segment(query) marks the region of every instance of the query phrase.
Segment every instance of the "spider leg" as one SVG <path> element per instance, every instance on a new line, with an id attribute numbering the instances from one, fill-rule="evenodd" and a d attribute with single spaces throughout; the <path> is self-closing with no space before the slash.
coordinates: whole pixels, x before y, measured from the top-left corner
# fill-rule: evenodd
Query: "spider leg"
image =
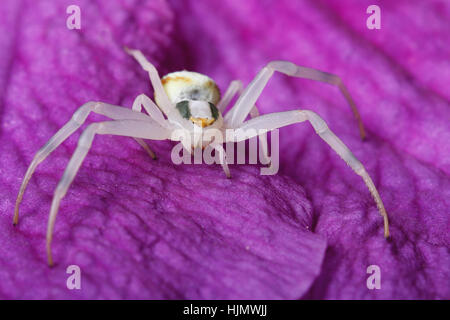
<path id="1" fill-rule="evenodd" d="M 172 112 L 174 109 L 162 85 L 162 83 L 157 70 L 153 64 L 148 61 L 140 50 L 136 50 L 125 47 L 125 51 L 130 55 L 135 58 L 142 68 L 147 71 L 154 90 L 159 102 L 161 109 L 167 117 L 170 114 L 174 116 L 177 114 Z"/>
<path id="2" fill-rule="evenodd" d="M 166 126 L 167 122 L 162 113 L 155 103 L 147 96 L 145 94 L 141 94 L 137 96 L 133 103 L 132 110 L 137 112 L 141 112 L 143 107 L 147 112 L 150 116 L 153 119 L 162 126 Z M 138 138 L 134 138 L 146 151 L 152 159 L 156 160 L 156 155 L 150 148 L 146 142 L 142 139 Z"/>
<path id="3" fill-rule="evenodd" d="M 249 129 L 257 129 L 252 131 L 254 133 L 259 130 L 268 131 L 296 123 L 307 121 L 312 125 L 315 131 L 359 176 L 361 176 L 375 201 L 378 209 L 384 220 L 384 235 L 387 239 L 389 235 L 389 228 L 388 217 L 384 206 L 380 196 L 372 180 L 362 164 L 352 153 L 348 148 L 328 127 L 326 123 L 322 118 L 312 111 L 306 110 L 299 110 L 295 111 L 291 111 L 268 114 L 246 121 L 236 129 L 235 137 L 237 141 L 247 139 L 252 137 L 252 135 L 239 134 L 240 129 L 244 132 Z"/>
<path id="4" fill-rule="evenodd" d="M 217 105 L 217 109 L 223 114 L 226 108 L 229 104 L 235 95 L 242 90 L 242 82 L 239 80 L 233 80 L 229 85 L 222 98 Z"/>
<path id="5" fill-rule="evenodd" d="M 237 93 L 241 94 L 243 89 L 242 81 L 238 80 L 233 80 L 230 84 L 220 102 L 219 102 L 217 107 L 222 114 L 230 102 Z M 258 136 L 260 144 L 260 154 L 261 162 L 265 165 L 270 165 L 270 160 L 268 154 L 268 150 L 267 135 L 263 134 Z M 259 116 L 259 112 L 257 106 L 254 104 L 250 112 L 251 119 L 252 118 Z"/>
<path id="6" fill-rule="evenodd" d="M 78 142 L 78 145 L 71 158 L 55 190 L 49 216 L 46 241 L 48 263 L 51 267 L 53 263 L 51 249 L 51 245 L 54 226 L 60 202 L 65 195 L 68 189 L 88 152 L 91 147 L 95 134 L 107 134 L 134 137 L 157 140 L 164 140 L 170 138 L 170 130 L 160 126 L 155 123 L 150 123 L 146 121 L 132 120 L 118 120 L 116 121 L 110 121 L 95 123 L 88 126 L 83 132 Z"/>
<path id="7" fill-rule="evenodd" d="M 133 138 L 147 153 L 153 160 L 157 160 L 157 157 L 155 153 L 143 139 L 139 138 Z"/>
<path id="8" fill-rule="evenodd" d="M 150 116 L 153 119 L 159 124 L 166 127 L 167 121 L 164 117 L 163 114 L 157 106 L 149 97 L 144 94 L 139 94 L 136 98 L 133 103 L 132 110 L 134 111 L 141 112 L 143 106 L 147 112 Z"/>
<path id="9" fill-rule="evenodd" d="M 19 214 L 19 207 L 28 183 L 38 165 L 68 137 L 84 123 L 90 112 L 101 114 L 113 119 L 131 119 L 147 121 L 153 121 L 147 115 L 140 113 L 121 107 L 99 102 L 88 102 L 82 106 L 73 114 L 72 119 L 65 124 L 37 153 L 28 168 L 20 188 L 16 201 L 15 208 L 15 212 L 13 220 L 14 225 L 18 224 Z"/>
<path id="10" fill-rule="evenodd" d="M 222 167 L 227 178 L 231 178 L 231 176 L 227 161 L 226 160 L 226 154 L 221 144 L 218 144 L 213 146 L 214 150 L 219 153 L 220 161 L 220 163 Z"/>
<path id="11" fill-rule="evenodd" d="M 365 137 L 365 130 L 355 103 L 346 87 L 338 76 L 310 68 L 299 66 L 287 61 L 272 61 L 258 73 L 250 84 L 246 88 L 243 93 L 230 111 L 226 116 L 224 120 L 232 127 L 235 127 L 244 121 L 269 80 L 275 71 L 291 76 L 313 80 L 328 83 L 338 87 L 350 106 L 358 123 L 361 137 L 363 140 Z"/>
<path id="12" fill-rule="evenodd" d="M 271 161 L 271 157 L 270 159 L 268 155 L 268 150 L 267 133 L 263 133 L 259 135 L 258 136 L 260 143 L 260 148 L 259 155 L 261 158 L 263 164 L 266 165 L 270 165 Z M 250 115 L 252 119 L 260 116 L 259 110 L 257 109 L 256 104 L 250 112 Z"/>

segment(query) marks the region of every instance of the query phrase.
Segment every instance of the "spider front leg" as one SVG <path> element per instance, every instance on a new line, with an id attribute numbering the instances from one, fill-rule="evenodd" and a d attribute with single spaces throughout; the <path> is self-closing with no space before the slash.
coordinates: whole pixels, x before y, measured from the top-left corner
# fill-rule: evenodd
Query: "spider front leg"
<path id="1" fill-rule="evenodd" d="M 243 89 L 242 81 L 238 80 L 233 80 L 230 84 L 221 100 L 219 102 L 217 106 L 218 110 L 222 113 L 224 112 L 226 108 L 233 98 L 237 93 L 241 94 Z M 267 135 L 263 134 L 258 136 L 260 144 L 261 151 L 260 152 L 261 162 L 265 165 L 270 165 L 270 159 L 268 155 L 268 148 Z M 253 118 L 259 116 L 259 111 L 256 105 L 253 106 L 250 112 L 250 117 Z"/>
<path id="2" fill-rule="evenodd" d="M 218 154 L 222 168 L 227 178 L 230 179 L 231 177 L 231 175 L 226 158 L 226 153 L 221 144 L 216 144 L 211 146 Z"/>
<path id="3" fill-rule="evenodd" d="M 42 147 L 36 154 L 27 170 L 23 180 L 16 200 L 15 211 L 13 222 L 14 226 L 18 223 L 19 215 L 19 207 L 28 183 L 32 176 L 37 166 L 55 149 L 84 123 L 90 112 L 92 112 L 106 116 L 112 119 L 132 119 L 137 120 L 152 121 L 149 117 L 142 113 L 135 112 L 131 110 L 121 107 L 99 102 L 88 102 L 82 106 L 73 114 L 72 119 L 68 122 Z"/>
<path id="4" fill-rule="evenodd" d="M 141 112 L 143 107 L 147 112 L 150 116 L 153 119 L 159 124 L 166 127 L 167 122 L 162 113 L 155 103 L 147 96 L 145 94 L 141 94 L 137 96 L 133 103 L 132 110 L 137 112 Z M 142 139 L 138 138 L 133 138 L 145 149 L 152 159 L 156 160 L 157 159 L 156 155 L 150 148 L 146 142 Z"/>
<path id="5" fill-rule="evenodd" d="M 365 130 L 356 106 L 350 94 L 340 78 L 335 75 L 310 68 L 299 66 L 287 61 L 272 61 L 258 73 L 250 84 L 249 84 L 233 107 L 224 119 L 226 123 L 228 123 L 230 127 L 237 127 L 244 121 L 269 80 L 275 71 L 294 77 L 303 78 L 328 83 L 338 87 L 350 106 L 358 123 L 361 137 L 363 140 L 365 137 Z"/>
<path id="6" fill-rule="evenodd" d="M 167 121 L 164 117 L 163 113 L 161 111 L 157 106 L 149 97 L 144 94 L 139 94 L 136 98 L 133 103 L 132 110 L 137 112 L 141 112 L 142 111 L 142 107 L 144 107 L 145 111 L 149 114 L 149 116 L 162 126 L 166 126 L 167 122 Z"/>
<path id="7" fill-rule="evenodd" d="M 125 47 L 125 51 L 130 55 L 135 58 L 142 68 L 147 71 L 155 93 L 155 97 L 158 96 L 158 104 L 159 106 L 166 116 L 172 115 L 176 115 L 176 113 L 173 113 L 173 107 L 162 85 L 162 83 L 157 70 L 153 64 L 148 61 L 140 50 L 132 49 Z"/>
<path id="8" fill-rule="evenodd" d="M 147 121 L 131 120 L 119 120 L 117 121 L 110 121 L 91 124 L 81 135 L 77 147 L 72 156 L 65 170 L 63 175 L 56 188 L 54 194 L 51 207 L 48 224 L 46 242 L 48 263 L 51 267 L 53 264 L 51 249 L 51 244 L 55 222 L 61 200 L 65 195 L 68 189 L 88 152 L 91 147 L 95 134 L 107 134 L 134 137 L 143 139 L 164 140 L 170 138 L 170 130 L 153 123 Z"/>
<path id="9" fill-rule="evenodd" d="M 248 139 L 253 136 L 239 133 L 239 130 L 245 131 L 251 129 L 256 129 L 248 132 L 255 132 L 260 130 L 269 131 L 292 124 L 307 121 L 312 125 L 315 131 L 359 176 L 361 176 L 375 201 L 378 209 L 384 220 L 384 235 L 387 239 L 389 235 L 389 228 L 388 217 L 384 206 L 380 196 L 372 180 L 362 164 L 352 153 L 348 148 L 328 127 L 326 123 L 322 118 L 312 111 L 306 110 L 299 110 L 295 111 L 291 111 L 268 114 L 247 121 L 237 128 L 235 136 L 238 142 L 240 138 Z"/>
<path id="10" fill-rule="evenodd" d="M 239 80 L 233 80 L 229 85 L 223 96 L 217 105 L 217 109 L 223 114 L 226 108 L 236 94 L 241 92 L 243 86 L 241 81 Z"/>

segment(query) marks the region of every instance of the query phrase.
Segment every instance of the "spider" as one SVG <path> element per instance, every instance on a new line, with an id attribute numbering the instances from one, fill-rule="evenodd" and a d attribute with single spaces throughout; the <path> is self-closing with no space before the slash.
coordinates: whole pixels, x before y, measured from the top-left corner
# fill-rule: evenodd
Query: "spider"
<path id="1" fill-rule="evenodd" d="M 214 81 L 208 77 L 199 73 L 184 71 L 169 73 L 161 79 L 155 67 L 144 56 L 141 51 L 124 47 L 125 51 L 133 57 L 148 74 L 154 90 L 155 103 L 143 93 L 134 100 L 132 110 L 102 102 L 87 102 L 78 109 L 71 118 L 36 154 L 26 172 L 17 197 L 13 222 L 14 226 L 18 223 L 19 207 L 28 183 L 37 166 L 67 138 L 81 126 L 91 112 L 103 115 L 114 120 L 90 124 L 81 135 L 76 148 L 54 192 L 49 217 L 46 238 L 46 246 L 48 265 L 53 266 L 51 246 L 54 227 L 59 206 L 90 148 L 96 134 L 106 134 L 133 137 L 154 160 L 156 156 L 143 139 L 179 141 L 171 134 L 176 130 L 181 130 L 189 135 L 200 129 L 206 132 L 211 129 L 221 130 L 232 129 L 244 130 L 249 129 L 264 129 L 266 132 L 295 123 L 309 121 L 317 134 L 362 178 L 374 199 L 378 209 L 384 220 L 384 237 L 389 237 L 388 217 L 382 201 L 372 180 L 361 163 L 348 148 L 328 127 L 324 120 L 311 110 L 298 110 L 259 115 L 255 103 L 269 80 L 275 71 L 291 76 L 328 83 L 338 87 L 349 104 L 359 125 L 361 139 L 365 138 L 365 131 L 355 104 L 347 89 L 338 76 L 310 68 L 299 66 L 287 61 L 272 61 L 262 68 L 245 90 L 239 80 L 232 81 L 222 98 Z M 223 150 L 216 148 L 222 160 L 221 164 L 228 179 L 230 173 Z M 222 117 L 224 110 L 236 94 L 240 95 L 232 108 Z M 263 152 L 267 155 L 267 140 L 259 134 Z M 211 142 L 192 142 L 191 149 L 203 147 Z M 232 142 L 238 142 L 252 137 L 235 135 Z M 142 106 L 148 114 L 142 113 Z M 249 114 L 251 119 L 246 121 Z"/>

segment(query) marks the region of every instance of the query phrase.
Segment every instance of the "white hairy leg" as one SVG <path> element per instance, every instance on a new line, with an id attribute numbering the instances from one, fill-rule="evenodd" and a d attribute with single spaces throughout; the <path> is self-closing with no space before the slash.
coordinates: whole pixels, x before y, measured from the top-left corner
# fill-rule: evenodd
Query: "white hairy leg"
<path id="1" fill-rule="evenodd" d="M 142 105 L 151 118 L 155 120 L 159 124 L 166 127 L 167 122 L 162 113 L 155 103 L 147 96 L 145 94 L 141 94 L 137 96 L 133 103 L 132 108 L 133 111 L 140 112 L 142 111 Z M 139 138 L 134 138 L 138 143 L 140 145 L 144 148 L 151 158 L 155 160 L 157 158 L 155 154 L 144 140 Z"/>
<path id="2" fill-rule="evenodd" d="M 84 123 L 90 112 L 92 112 L 106 116 L 112 119 L 130 119 L 146 121 L 152 121 L 151 118 L 144 114 L 133 111 L 125 108 L 104 103 L 91 101 L 86 103 L 77 110 L 69 121 L 37 152 L 28 168 L 20 188 L 16 201 L 13 223 L 17 225 L 19 217 L 19 207 L 23 197 L 26 187 L 36 168 L 45 158 Z"/>
<path id="3" fill-rule="evenodd" d="M 133 103 L 132 110 L 134 111 L 141 112 L 142 108 L 143 107 L 152 119 L 153 119 L 159 124 L 162 126 L 166 126 L 167 125 L 167 121 L 162 113 L 155 103 L 147 96 L 145 94 L 141 94 L 136 97 L 136 98 Z"/>
<path id="4" fill-rule="evenodd" d="M 356 106 L 350 94 L 340 78 L 335 75 L 310 68 L 299 66 L 287 61 L 272 61 L 258 73 L 252 81 L 246 88 L 243 93 L 233 107 L 223 119 L 232 127 L 236 127 L 244 121 L 269 80 L 275 71 L 291 76 L 324 82 L 337 86 L 344 96 L 351 108 L 358 123 L 361 137 L 363 140 L 365 137 L 365 130 Z"/>
<path id="5" fill-rule="evenodd" d="M 157 157 L 155 153 L 143 139 L 138 138 L 134 138 L 134 139 L 147 153 L 154 161 L 155 159 L 156 161 Z"/>
<path id="6" fill-rule="evenodd" d="M 217 109 L 223 114 L 226 108 L 229 104 L 235 95 L 242 90 L 242 82 L 239 80 L 235 80 L 230 83 L 225 93 L 217 105 Z"/>
<path id="7" fill-rule="evenodd" d="M 134 137 L 156 140 L 164 140 L 170 138 L 170 130 L 164 128 L 153 122 L 134 120 L 118 120 L 116 121 L 109 121 L 90 124 L 83 132 L 78 142 L 78 145 L 71 158 L 55 190 L 50 211 L 46 238 L 48 265 L 53 265 L 51 250 L 51 245 L 54 226 L 60 202 L 65 195 L 78 170 L 91 147 L 95 134 L 107 134 Z"/>
<path id="8" fill-rule="evenodd" d="M 175 108 L 174 109 L 162 85 L 162 83 L 157 70 L 145 57 L 140 50 L 129 49 L 125 47 L 125 51 L 136 59 L 143 69 L 148 72 L 149 76 L 151 82 L 156 95 L 158 96 L 158 100 L 161 105 L 159 106 L 162 110 L 166 116 L 169 116 Z"/>
<path id="9" fill-rule="evenodd" d="M 259 156 L 262 157 L 262 163 L 266 165 L 270 165 L 271 159 L 269 159 L 268 152 L 268 150 L 267 133 L 263 133 L 259 135 L 258 136 L 260 142 L 261 152 L 259 152 Z M 253 109 L 250 111 L 250 115 L 252 119 L 260 116 L 259 112 L 255 105 Z"/>
<path id="10" fill-rule="evenodd" d="M 233 80 L 230 84 L 220 102 L 219 102 L 217 107 L 222 114 L 230 102 L 237 93 L 241 94 L 243 89 L 242 81 L 238 80 Z M 270 160 L 268 154 L 268 150 L 267 135 L 263 134 L 258 136 L 260 142 L 261 152 L 260 151 L 261 162 L 266 165 L 270 165 Z M 251 119 L 252 118 L 259 116 L 259 112 L 255 104 L 250 112 Z"/>
<path id="11" fill-rule="evenodd" d="M 268 114 L 247 121 L 237 128 L 236 127 L 235 139 L 240 140 L 251 138 L 253 136 L 238 133 L 240 130 L 257 129 L 246 132 L 252 132 L 256 135 L 258 130 L 265 130 L 269 131 L 278 128 L 292 124 L 306 121 L 310 122 L 316 132 L 358 175 L 362 177 L 371 194 L 374 199 L 378 209 L 384 220 L 384 235 L 387 239 L 389 235 L 389 228 L 388 217 L 382 201 L 374 184 L 361 162 L 356 158 L 348 148 L 328 127 L 324 120 L 314 112 L 307 110 L 298 110 Z"/>
<path id="12" fill-rule="evenodd" d="M 226 159 L 226 155 L 225 151 L 222 146 L 223 145 L 216 145 L 212 147 L 216 150 L 215 151 L 219 153 L 220 161 L 220 163 L 222 167 L 227 178 L 231 178 L 230 170 L 229 169 Z"/>

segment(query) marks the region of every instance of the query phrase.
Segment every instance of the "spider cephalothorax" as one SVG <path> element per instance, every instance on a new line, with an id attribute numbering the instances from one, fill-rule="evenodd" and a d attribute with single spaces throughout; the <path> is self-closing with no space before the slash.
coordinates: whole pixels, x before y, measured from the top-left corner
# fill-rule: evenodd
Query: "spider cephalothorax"
<path id="1" fill-rule="evenodd" d="M 132 110 L 100 102 L 89 102 L 80 107 L 73 115 L 71 120 L 67 123 L 37 152 L 24 177 L 16 202 L 13 224 L 18 224 L 19 208 L 27 184 L 38 164 L 42 161 L 68 137 L 83 124 L 90 112 L 101 114 L 114 120 L 90 124 L 80 137 L 78 145 L 54 193 L 49 218 L 47 232 L 47 254 L 49 266 L 53 264 L 51 246 L 54 225 L 60 202 L 66 193 L 88 151 L 96 134 L 109 134 L 133 137 L 154 159 L 155 155 L 143 139 L 180 141 L 180 135 L 174 133 L 180 132 L 188 136 L 193 135 L 200 130 L 202 133 L 201 138 L 183 145 L 186 150 L 199 147 L 204 147 L 211 142 L 202 140 L 203 134 L 214 131 L 222 132 L 231 130 L 232 134 L 226 135 L 226 139 L 219 142 L 239 142 L 259 135 L 263 157 L 267 157 L 267 139 L 255 130 L 257 129 L 265 132 L 296 123 L 308 121 L 317 133 L 363 180 L 374 199 L 380 213 L 384 219 L 384 236 L 389 237 L 388 219 L 383 203 L 372 180 L 362 164 L 330 129 L 322 118 L 311 110 L 297 110 L 268 114 L 260 116 L 255 104 L 262 91 L 275 71 L 291 76 L 329 83 L 338 87 L 346 98 L 358 122 L 361 135 L 364 139 L 364 129 L 354 102 L 346 88 L 337 76 L 310 68 L 302 67 L 286 61 L 274 61 L 267 64 L 243 91 L 241 81 L 233 81 L 221 99 L 217 85 L 208 77 L 199 73 L 184 71 L 171 73 L 160 79 L 156 69 L 139 50 L 125 50 L 133 56 L 148 73 L 154 90 L 156 104 L 144 94 L 139 95 L 133 103 Z M 221 164 L 228 178 L 230 173 L 223 150 L 217 142 L 214 147 L 221 157 Z M 222 113 L 238 92 L 240 97 L 223 118 Z M 256 132 L 252 135 L 238 135 L 246 130 Z M 249 114 L 252 119 L 245 121 Z M 141 112 L 143 106 L 147 114 Z"/>
<path id="2" fill-rule="evenodd" d="M 184 71 L 180 71 L 167 74 L 161 80 L 165 92 L 170 101 L 175 105 L 182 117 L 203 128 L 209 126 L 217 120 L 221 116 L 216 106 L 220 99 L 220 92 L 215 82 L 207 76 L 196 72 Z M 155 102 L 159 104 L 158 94 L 155 94 Z"/>
<path id="3" fill-rule="evenodd" d="M 217 108 L 213 103 L 204 101 L 192 100 L 184 100 L 177 103 L 176 107 L 180 114 L 183 118 L 189 120 L 194 124 L 202 128 L 207 127 L 213 124 L 221 116 Z"/>

